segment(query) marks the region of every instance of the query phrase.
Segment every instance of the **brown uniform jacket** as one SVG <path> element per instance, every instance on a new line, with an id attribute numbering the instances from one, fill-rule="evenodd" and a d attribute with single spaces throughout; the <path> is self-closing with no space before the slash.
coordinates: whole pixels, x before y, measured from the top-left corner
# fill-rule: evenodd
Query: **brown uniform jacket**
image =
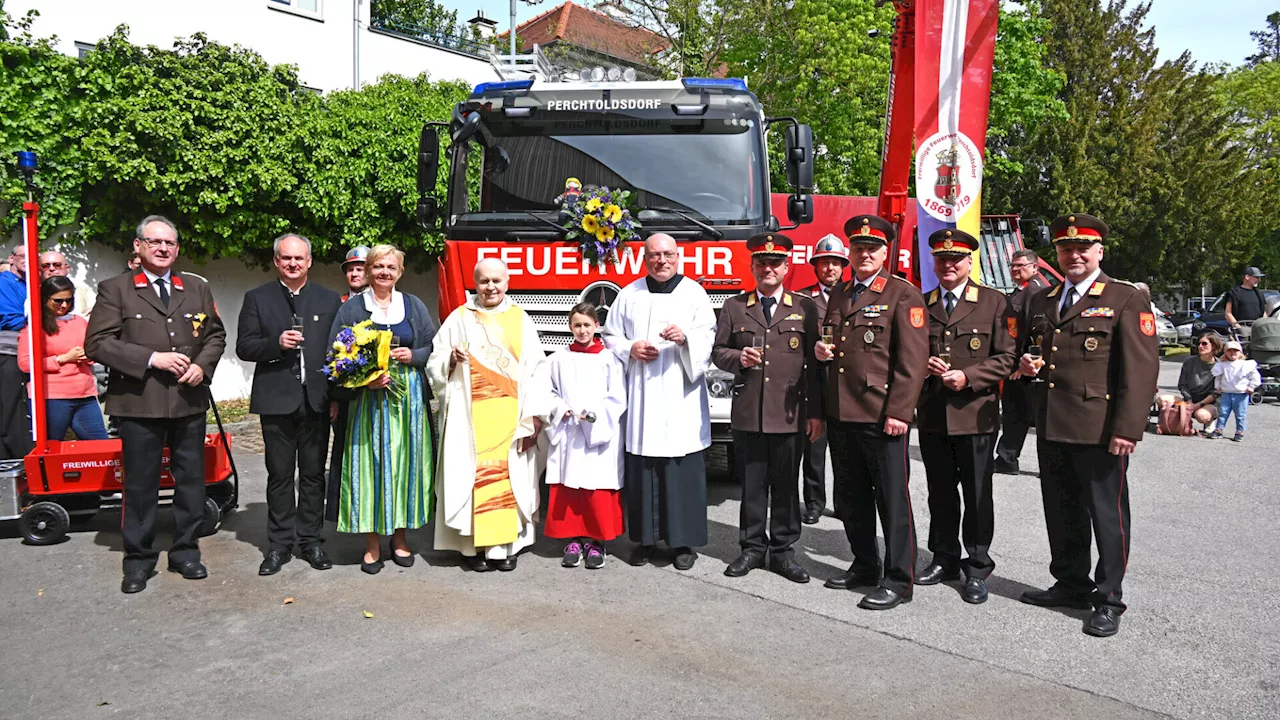
<path id="1" fill-rule="evenodd" d="M 851 297 L 857 279 L 842 282 L 831 294 L 824 323 L 835 327 L 835 357 L 827 369 L 825 410 L 829 418 L 844 422 L 881 423 L 887 416 L 910 424 L 927 372 L 928 347 L 927 312 L 921 292 L 907 281 L 889 275 L 882 270 L 856 301 Z"/>
<path id="2" fill-rule="evenodd" d="M 1135 441 L 1142 440 L 1158 378 L 1159 354 L 1154 317 L 1145 294 L 1133 285 L 1113 280 L 1103 272 L 1073 307 L 1060 317 L 1059 310 L 1065 285 L 1035 292 L 1026 305 L 1027 325 L 1021 340 L 1021 354 L 1040 336 L 1044 364 L 1038 376 L 1047 382 L 1031 385 L 1041 393 L 1037 418 L 1038 438 L 1054 442 L 1106 446 L 1113 435 Z"/>
<path id="3" fill-rule="evenodd" d="M 950 349 L 952 368 L 964 371 L 969 385 L 958 392 L 945 388 L 940 377 L 928 377 L 918 408 L 917 421 L 920 430 L 957 435 L 984 434 L 998 432 L 1000 417 L 999 397 L 1001 381 L 1009 377 L 1017 363 L 1017 320 L 1008 298 L 999 291 L 979 285 L 970 280 L 958 300 L 951 316 L 947 316 L 943 299 L 945 291 L 941 287 L 930 292 L 926 300 L 930 318 L 929 325 L 930 346 L 935 354 L 941 349 Z"/>
<path id="4" fill-rule="evenodd" d="M 226 344 L 226 333 L 206 281 L 192 275 L 173 272 L 169 307 L 165 307 L 142 271 L 108 278 L 99 284 L 97 300 L 87 328 L 85 354 L 111 370 L 106 399 L 107 415 L 146 418 L 177 418 L 205 412 L 208 407 L 208 389 L 203 385 L 193 387 L 179 383 L 172 373 L 147 367 L 152 352 L 170 352 L 189 346 L 195 363 L 201 367 L 206 383 L 210 381 Z"/>
<path id="5" fill-rule="evenodd" d="M 808 299 L 785 292 L 773 312 L 771 322 L 766 325 L 762 306 L 754 290 L 728 299 L 721 310 L 711 360 L 718 367 L 735 375 L 730 427 L 739 431 L 781 434 L 803 432 L 806 419 L 823 417 L 819 366 L 813 355 L 815 345 L 819 338 L 819 316 L 816 306 Z M 741 364 L 742 348 L 751 347 L 754 337 L 765 336 L 764 364 L 744 369 Z"/>
<path id="6" fill-rule="evenodd" d="M 820 284 L 815 284 L 794 292 L 795 294 L 811 300 L 818 310 L 818 317 L 820 321 L 825 317 L 828 304 L 828 300 L 821 291 L 822 287 Z M 842 283 L 838 283 L 832 288 L 831 292 Z"/>

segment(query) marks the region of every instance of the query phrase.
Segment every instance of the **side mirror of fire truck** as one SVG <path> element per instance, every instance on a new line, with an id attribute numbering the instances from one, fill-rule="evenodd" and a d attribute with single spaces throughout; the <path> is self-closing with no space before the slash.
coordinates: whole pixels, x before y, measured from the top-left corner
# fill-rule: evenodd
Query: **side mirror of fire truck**
<path id="1" fill-rule="evenodd" d="M 799 195 L 793 195 L 788 198 L 787 207 L 788 218 L 794 227 L 812 222 L 814 218 L 814 203 L 812 195 L 803 194 Z"/>
<path id="2" fill-rule="evenodd" d="M 814 192 L 814 149 L 813 134 L 810 126 L 802 124 L 788 126 L 786 133 L 786 169 L 788 182 L 796 194 L 808 194 Z"/>
<path id="3" fill-rule="evenodd" d="M 438 212 L 438 202 L 434 196 L 437 182 L 439 165 L 439 138 L 437 129 L 427 124 L 421 131 L 418 153 L 417 186 L 419 197 L 417 209 L 417 220 L 424 229 L 431 229 L 435 228 Z"/>

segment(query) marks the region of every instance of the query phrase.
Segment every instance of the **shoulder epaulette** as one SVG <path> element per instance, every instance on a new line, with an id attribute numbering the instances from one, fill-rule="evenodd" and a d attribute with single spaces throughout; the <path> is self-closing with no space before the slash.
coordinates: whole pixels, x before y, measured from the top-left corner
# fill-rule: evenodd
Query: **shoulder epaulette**
<path id="1" fill-rule="evenodd" d="M 192 277 L 200 280 L 208 284 L 207 278 L 197 274 L 185 271 L 182 271 L 178 274 Z"/>

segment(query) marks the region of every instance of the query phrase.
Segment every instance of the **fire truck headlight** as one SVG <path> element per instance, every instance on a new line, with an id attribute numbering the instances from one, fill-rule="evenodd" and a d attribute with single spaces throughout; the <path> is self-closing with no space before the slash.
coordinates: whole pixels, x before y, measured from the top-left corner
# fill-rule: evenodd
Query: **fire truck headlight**
<path id="1" fill-rule="evenodd" d="M 629 82 L 634 82 L 637 77 L 636 71 L 632 68 L 626 68 L 622 73 L 622 77 L 624 81 Z"/>
<path id="2" fill-rule="evenodd" d="M 591 69 L 591 81 L 596 82 L 600 82 L 604 80 L 605 76 L 605 72 L 604 68 L 600 67 L 596 67 Z"/>
<path id="3" fill-rule="evenodd" d="M 733 375 L 717 368 L 709 368 L 706 373 L 706 384 L 710 397 L 720 399 L 727 399 L 732 397 Z"/>
<path id="4" fill-rule="evenodd" d="M 606 74 L 607 79 L 611 82 L 617 82 L 621 80 L 622 76 L 621 68 L 616 67 L 611 67 L 607 69 Z"/>

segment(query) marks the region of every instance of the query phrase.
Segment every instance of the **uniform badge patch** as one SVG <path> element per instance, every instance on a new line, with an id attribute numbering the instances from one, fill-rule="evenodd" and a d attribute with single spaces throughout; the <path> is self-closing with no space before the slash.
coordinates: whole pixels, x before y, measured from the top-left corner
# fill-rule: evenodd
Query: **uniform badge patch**
<path id="1" fill-rule="evenodd" d="M 181 278 L 176 275 L 171 275 L 171 283 L 173 288 L 178 291 L 184 291 L 184 287 Z"/>
<path id="2" fill-rule="evenodd" d="M 1092 308 L 1087 308 L 1081 311 L 1080 316 L 1082 318 L 1092 318 L 1097 317 L 1110 318 L 1114 317 L 1114 309 L 1109 307 L 1094 307 Z"/>
<path id="3" fill-rule="evenodd" d="M 1086 351 L 1092 352 L 1097 350 L 1099 346 L 1099 343 L 1096 337 L 1090 337 L 1085 339 L 1084 343 L 1084 347 Z"/>
<path id="4" fill-rule="evenodd" d="M 134 284 L 136 289 L 142 289 L 148 287 L 149 283 L 143 273 L 139 273 L 134 276 Z"/>
<path id="5" fill-rule="evenodd" d="M 866 344 L 870 344 L 874 343 L 875 339 L 875 335 L 872 330 L 868 329 L 864 335 L 864 341 Z"/>
<path id="6" fill-rule="evenodd" d="M 979 298 L 979 289 L 971 284 L 966 290 L 965 297 L 966 301 L 971 302 L 977 302 Z"/>
<path id="7" fill-rule="evenodd" d="M 1155 336 L 1155 327 L 1154 314 L 1149 312 L 1144 312 L 1139 314 L 1140 320 L 1140 329 L 1143 334 L 1147 336 Z"/>
<path id="8" fill-rule="evenodd" d="M 910 309 L 910 322 L 913 328 L 923 328 L 925 323 L 925 315 L 924 308 L 918 307 L 914 307 Z"/>
<path id="9" fill-rule="evenodd" d="M 1095 281 L 1087 293 L 1088 296 L 1095 297 L 1100 296 L 1105 289 L 1106 283 Z"/>
<path id="10" fill-rule="evenodd" d="M 794 313 L 787 316 L 784 320 L 790 321 L 791 320 L 803 320 L 803 315 L 796 313 Z"/>
<path id="11" fill-rule="evenodd" d="M 795 337 L 791 337 L 789 341 L 790 348 L 793 350 L 797 349 L 799 346 L 799 339 Z"/>
<path id="12" fill-rule="evenodd" d="M 1007 318 L 1007 328 L 1009 335 L 1016 340 L 1018 336 L 1018 329 L 1017 320 L 1014 316 Z"/>
<path id="13" fill-rule="evenodd" d="M 971 350 L 976 351 L 981 348 L 981 341 L 979 337 L 975 337 L 970 340 L 969 346 Z"/>
<path id="14" fill-rule="evenodd" d="M 870 290 L 878 293 L 882 292 L 887 282 L 886 277 L 882 275 L 876 278 L 869 287 Z"/>

